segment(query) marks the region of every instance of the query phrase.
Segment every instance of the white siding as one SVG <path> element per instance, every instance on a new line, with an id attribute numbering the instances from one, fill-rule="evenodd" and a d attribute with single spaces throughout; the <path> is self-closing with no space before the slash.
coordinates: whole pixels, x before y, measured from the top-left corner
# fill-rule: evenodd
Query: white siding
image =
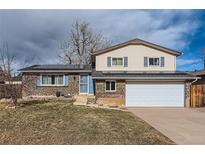
<path id="1" fill-rule="evenodd" d="M 146 46 L 140 45 L 131 45 L 121 48 L 96 56 L 96 70 L 99 71 L 175 71 L 176 69 L 176 56 L 166 53 L 156 49 L 151 48 Z M 107 57 L 124 57 L 124 56 L 128 57 L 128 67 L 117 66 L 113 67 L 107 67 Z M 148 67 L 144 67 L 144 57 L 164 57 L 165 59 L 165 67 L 156 66 Z"/>

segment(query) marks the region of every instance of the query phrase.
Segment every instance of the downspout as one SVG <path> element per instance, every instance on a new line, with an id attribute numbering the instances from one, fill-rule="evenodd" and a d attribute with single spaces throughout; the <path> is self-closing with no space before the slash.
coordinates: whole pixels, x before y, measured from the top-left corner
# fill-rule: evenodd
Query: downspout
<path id="1" fill-rule="evenodd" d="M 190 83 L 192 84 L 198 81 L 198 78 L 195 79 L 195 80 Z"/>

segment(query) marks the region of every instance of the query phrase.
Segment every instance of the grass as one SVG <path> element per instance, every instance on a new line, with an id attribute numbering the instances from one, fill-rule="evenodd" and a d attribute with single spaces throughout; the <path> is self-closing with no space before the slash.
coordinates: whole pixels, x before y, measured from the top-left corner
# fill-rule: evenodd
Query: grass
<path id="1" fill-rule="evenodd" d="M 22 107 L 14 109 L 5 109 L 1 103 L 0 106 L 0 144 L 174 144 L 171 140 L 166 137 L 139 118 L 128 112 L 114 110 L 94 108 L 83 106 L 74 106 L 71 102 L 61 101 L 31 101 L 29 102 L 24 102 Z"/>

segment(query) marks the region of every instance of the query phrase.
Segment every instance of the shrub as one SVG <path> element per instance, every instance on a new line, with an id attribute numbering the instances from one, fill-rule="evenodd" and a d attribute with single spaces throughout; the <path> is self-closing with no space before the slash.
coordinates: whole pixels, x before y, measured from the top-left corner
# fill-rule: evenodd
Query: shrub
<path id="1" fill-rule="evenodd" d="M 56 92 L 56 97 L 60 97 L 61 96 L 61 92 L 59 91 Z"/>

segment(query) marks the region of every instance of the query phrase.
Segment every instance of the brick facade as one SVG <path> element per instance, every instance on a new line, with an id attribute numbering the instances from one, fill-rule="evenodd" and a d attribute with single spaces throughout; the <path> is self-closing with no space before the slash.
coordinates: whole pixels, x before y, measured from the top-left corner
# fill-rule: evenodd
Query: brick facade
<path id="1" fill-rule="evenodd" d="M 59 91 L 65 95 L 78 95 L 79 93 L 79 74 L 69 74 L 69 85 L 67 86 L 37 86 L 37 78 L 38 74 L 36 73 L 24 73 L 22 79 L 22 95 L 23 97 L 32 96 L 56 96 L 56 92 Z M 125 87 L 126 83 L 125 80 L 116 80 L 116 91 L 114 92 L 106 92 L 105 87 L 105 80 L 95 80 L 95 95 L 97 100 L 102 100 L 108 104 L 126 105 L 125 104 Z M 190 87 L 191 83 L 192 82 L 189 81 L 185 82 L 185 107 L 190 107 Z"/>
<path id="2" fill-rule="evenodd" d="M 106 92 L 105 87 L 105 80 L 96 80 L 95 85 L 95 89 L 96 87 L 95 92 L 96 98 L 97 100 L 101 100 L 101 103 L 104 104 L 108 104 L 125 105 L 125 80 L 116 80 L 116 91 L 114 92 Z M 113 103 L 114 101 L 116 103 Z M 113 102 L 112 101 L 113 98 Z"/>
<path id="3" fill-rule="evenodd" d="M 188 81 L 186 82 L 185 83 L 185 107 L 190 107 L 191 95 L 191 83 L 192 82 Z"/>
<path id="4" fill-rule="evenodd" d="M 117 102 L 124 102 L 120 105 L 125 105 L 125 87 L 126 83 L 125 80 L 117 80 L 116 83 L 116 92 L 106 92 L 105 89 L 105 80 L 96 80 L 96 92 L 95 94 L 97 99 L 100 99 L 102 103 L 104 99 L 104 102 L 108 102 L 105 104 L 109 104 L 110 101 L 112 104 L 112 100 L 109 98 L 113 98 L 114 101 L 116 97 L 118 99 L 116 103 L 116 104 L 120 104 Z M 190 93 L 191 83 L 192 82 L 188 81 L 186 82 L 185 83 L 185 107 L 190 107 Z"/>
<path id="5" fill-rule="evenodd" d="M 95 85 L 96 83 L 96 95 L 97 99 L 99 97 L 118 97 L 125 98 L 125 81 L 123 80 L 116 80 L 116 91 L 114 92 L 106 92 L 105 89 L 105 80 L 96 80 Z"/>
<path id="6" fill-rule="evenodd" d="M 37 78 L 38 74 L 36 73 L 24 73 L 22 79 L 22 95 L 23 97 L 34 96 L 56 96 L 56 92 L 59 91 L 65 95 L 77 95 L 79 92 L 79 74 L 69 74 L 69 82 L 68 86 L 37 86 Z M 50 72 L 49 74 L 51 74 Z"/>

